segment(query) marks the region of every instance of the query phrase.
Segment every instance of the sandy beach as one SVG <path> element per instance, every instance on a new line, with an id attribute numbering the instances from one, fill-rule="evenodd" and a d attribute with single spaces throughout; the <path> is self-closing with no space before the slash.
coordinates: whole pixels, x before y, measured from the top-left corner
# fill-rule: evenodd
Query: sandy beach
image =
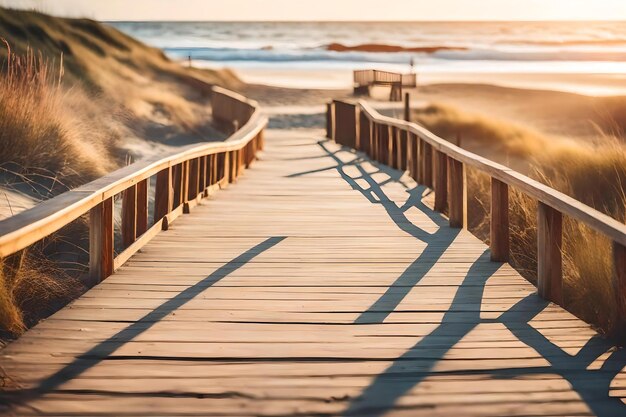
<path id="1" fill-rule="evenodd" d="M 496 119 L 533 129 L 545 134 L 584 140 L 597 140 L 598 136 L 614 133 L 621 121 L 617 119 L 620 109 L 626 108 L 626 77 L 610 74 L 476 74 L 436 76 L 419 74 L 420 84 L 416 89 L 406 90 L 410 93 L 412 108 L 421 107 L 434 103 L 450 106 L 488 118 Z M 350 87 L 332 89 L 316 88 L 291 88 L 254 84 L 250 84 L 242 89 L 248 95 L 260 101 L 268 111 L 275 116 L 282 113 L 299 114 L 311 114 L 324 111 L 323 105 L 332 99 L 353 97 Z M 388 98 L 388 88 L 376 87 L 368 99 L 379 109 L 388 109 L 391 114 L 401 115 L 402 103 L 389 103 Z M 580 89 L 594 86 L 612 94 L 595 95 L 572 92 L 573 88 L 557 88 L 567 83 Z M 301 71 L 296 75 L 306 86 L 308 77 L 314 82 L 324 74 Z M 264 72 L 265 82 L 273 78 L 282 79 L 283 72 L 279 70 L 272 72 L 268 70 Z M 293 116 L 293 127 L 298 127 L 298 119 Z M 246 74 L 239 74 L 246 81 Z"/>
<path id="2" fill-rule="evenodd" d="M 622 73 L 610 73 L 530 72 L 466 72 L 421 72 L 417 69 L 418 81 L 421 85 L 442 84 L 481 84 L 528 89 L 537 89 L 568 92 L 593 96 L 603 96 L 626 95 L 626 75 Z M 342 89 L 351 88 L 353 75 L 350 69 L 341 68 L 308 70 L 304 69 L 288 69 L 256 67 L 252 68 L 239 68 L 234 72 L 245 82 L 251 84 L 269 85 L 290 88 L 323 89 Z M 411 69 L 407 67 L 403 69 L 407 72 Z M 210 68 L 218 67 L 206 66 Z"/>

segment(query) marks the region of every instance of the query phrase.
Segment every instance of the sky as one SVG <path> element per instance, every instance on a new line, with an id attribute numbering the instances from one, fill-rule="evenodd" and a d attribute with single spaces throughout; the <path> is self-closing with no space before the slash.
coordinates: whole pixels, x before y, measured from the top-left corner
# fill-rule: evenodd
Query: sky
<path id="1" fill-rule="evenodd" d="M 65 16 L 82 16 L 102 20 L 166 20 L 225 21 L 320 20 L 478 20 L 626 20 L 626 0 L 389 0 L 385 1 L 377 0 L 0 0 L 1 5 L 18 8 L 34 8 L 46 13 Z"/>

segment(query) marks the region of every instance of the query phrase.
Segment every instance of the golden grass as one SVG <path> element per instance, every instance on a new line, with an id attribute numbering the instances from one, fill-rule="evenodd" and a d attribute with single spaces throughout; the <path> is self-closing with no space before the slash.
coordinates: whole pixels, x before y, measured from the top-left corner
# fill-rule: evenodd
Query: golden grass
<path id="1" fill-rule="evenodd" d="M 505 164 L 512 162 L 515 167 L 525 167 L 527 174 L 621 221 L 626 219 L 626 147 L 619 138 L 604 136 L 590 144 L 544 135 L 526 127 L 463 112 L 448 106 L 434 105 L 413 112 L 413 119 L 447 140 L 457 143 L 458 133 L 462 131 L 462 146 Z M 563 262 L 565 306 L 572 312 L 607 333 L 620 337 L 616 312 L 615 297 L 612 287 L 611 241 L 578 222 L 565 217 L 563 231 Z M 531 282 L 536 283 L 537 254 L 536 217 L 537 203 L 516 190 L 510 189 L 511 263 Z M 468 172 L 468 228 L 485 242 L 489 242 L 490 180 L 488 176 L 470 168 Z"/>
<path id="2" fill-rule="evenodd" d="M 141 158 L 142 142 L 149 151 L 156 141 L 166 145 L 176 145 L 176 138 L 182 143 L 212 139 L 203 135 L 211 134 L 208 96 L 212 83 L 230 87 L 241 84 L 232 73 L 185 68 L 169 60 L 160 50 L 149 47 L 113 28 L 88 19 L 63 19 L 36 12 L 0 8 L 0 35 L 6 38 L 0 44 L 0 178 L 4 186 L 26 194 L 35 200 L 46 199 L 108 173 L 132 158 L 127 152 L 138 151 Z M 87 244 L 79 239 L 87 232 L 79 227 L 77 232 L 69 235 L 62 244 L 51 244 L 59 235 L 31 247 L 17 270 L 0 268 L 0 329 L 15 335 L 49 314 L 84 290 L 84 285 L 65 269 L 68 255 L 58 246 L 73 245 L 69 252 L 84 253 Z"/>
<path id="3" fill-rule="evenodd" d="M 29 49 L 24 56 L 13 55 L 6 43 L 9 52 L 4 71 L 5 75 L 0 78 L 0 162 L 3 166 L 25 172 L 32 168 L 44 169 L 69 186 L 74 186 L 104 174 L 117 166 L 113 154 L 118 136 L 111 128 L 110 118 L 105 114 L 98 117 L 93 116 L 107 107 L 96 98 L 87 97 L 80 89 L 65 91 L 61 84 L 62 64 L 55 66 Z"/>

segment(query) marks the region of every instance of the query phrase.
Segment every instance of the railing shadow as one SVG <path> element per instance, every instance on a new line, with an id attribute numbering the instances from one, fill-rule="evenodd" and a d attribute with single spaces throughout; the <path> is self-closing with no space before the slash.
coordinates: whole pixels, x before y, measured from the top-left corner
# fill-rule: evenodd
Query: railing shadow
<path id="1" fill-rule="evenodd" d="M 594 414 L 600 417 L 610 417 L 626 414 L 626 406 L 620 399 L 609 396 L 610 383 L 626 364 L 625 350 L 613 350 L 613 345 L 599 336 L 591 337 L 576 355 L 569 355 L 529 323 L 550 304 L 534 294 L 528 295 L 496 319 L 481 319 L 483 296 L 487 282 L 502 265 L 489 260 L 489 253 L 487 249 L 471 266 L 456 292 L 449 308 L 444 314 L 440 325 L 432 332 L 421 339 L 374 379 L 349 405 L 343 415 L 356 415 L 381 416 L 393 408 L 399 399 L 432 375 L 435 367 L 455 345 L 482 323 L 501 323 L 521 342 L 533 349 L 548 362 L 549 366 L 515 367 L 484 370 L 472 370 L 436 372 L 447 375 L 488 375 L 495 378 L 512 379 L 539 374 L 554 374 L 566 380 Z M 423 186 L 410 190 L 408 201 L 400 207 L 385 195 L 381 185 L 390 181 L 397 181 L 400 175 L 389 168 L 356 155 L 351 161 L 343 162 L 337 155 L 342 152 L 348 154 L 348 150 L 331 151 L 324 140 L 319 144 L 336 165 L 325 169 L 334 169 L 354 189 L 358 191 L 373 204 L 382 204 L 389 216 L 400 229 L 427 244 L 420 256 L 410 265 L 379 299 L 355 320 L 355 324 L 382 323 L 408 293 L 437 262 L 458 234 L 456 230 L 448 228 L 444 218 L 423 204 L 422 197 L 425 191 Z M 431 235 L 411 223 L 404 213 L 411 207 L 416 207 L 428 216 L 440 229 Z M 389 173 L 389 179 L 378 182 L 361 166 L 366 161 L 377 167 L 378 171 Z M 370 188 L 364 189 L 344 169 L 349 166 L 355 166 Z M 591 364 L 607 355 L 599 369 L 589 369 Z M 440 248 L 431 247 L 428 242 L 439 241 Z M 399 293 L 391 292 L 392 288 L 403 287 Z"/>
<path id="2" fill-rule="evenodd" d="M 35 387 L 19 390 L 12 390 L 4 394 L 5 398 L 0 398 L 6 404 L 20 404 L 37 398 L 56 389 L 63 384 L 79 376 L 91 368 L 97 365 L 110 356 L 118 349 L 148 330 L 167 316 L 186 304 L 208 288 L 244 266 L 259 255 L 275 246 L 285 239 L 285 237 L 272 237 L 251 248 L 217 269 L 209 275 L 165 302 L 146 315 L 79 356 L 61 369 L 43 380 Z"/>
<path id="3" fill-rule="evenodd" d="M 387 411 L 392 408 L 398 399 L 423 381 L 447 352 L 480 323 L 480 307 L 486 282 L 499 268 L 500 264 L 488 262 L 488 268 L 481 268 L 478 277 L 475 272 L 478 266 L 489 261 L 489 254 L 487 250 L 470 268 L 463 282 L 459 287 L 449 309 L 445 312 L 440 324 L 434 331 L 423 338 L 394 361 L 392 365 L 374 379 L 358 398 L 354 400 L 344 414 L 349 415 L 382 415 Z M 459 306 L 460 304 L 478 306 L 475 310 Z M 392 376 L 402 373 L 406 377 L 399 379 Z M 457 316 L 461 312 L 464 319 L 459 323 Z M 478 284 L 480 291 L 474 290 Z"/>
<path id="4" fill-rule="evenodd" d="M 327 156 L 333 159 L 336 165 L 326 168 L 291 174 L 290 178 L 330 170 L 336 170 L 344 180 L 355 190 L 359 192 L 373 204 L 380 204 L 392 220 L 402 231 L 426 244 L 419 257 L 404 271 L 378 300 L 367 310 L 358 317 L 355 323 L 360 324 L 382 323 L 395 309 L 408 294 L 414 286 L 419 283 L 439 260 L 458 235 L 461 230 L 448 228 L 446 219 L 441 215 L 431 210 L 423 203 L 422 198 L 427 189 L 422 186 L 409 190 L 409 196 L 405 203 L 400 206 L 385 194 L 382 186 L 390 182 L 400 182 L 401 173 L 388 167 L 374 163 L 356 155 L 350 162 L 344 162 L 337 156 L 337 152 L 330 150 L 324 141 L 319 141 L 319 146 L 323 149 Z M 424 212 L 438 228 L 433 234 L 429 233 L 414 225 L 405 213 L 412 207 Z M 358 170 L 359 176 L 355 178 L 349 175 L 345 170 L 350 165 Z M 385 173 L 389 178 L 378 183 L 372 176 L 378 173 Z M 367 161 L 371 163 L 376 167 L 376 172 L 369 172 L 361 165 Z M 361 187 L 356 179 L 362 179 L 367 183 L 368 188 Z"/>

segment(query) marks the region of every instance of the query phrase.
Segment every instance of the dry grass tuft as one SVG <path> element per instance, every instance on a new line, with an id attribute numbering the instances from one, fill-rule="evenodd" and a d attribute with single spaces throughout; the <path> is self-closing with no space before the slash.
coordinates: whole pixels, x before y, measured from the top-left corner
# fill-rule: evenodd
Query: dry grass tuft
<path id="1" fill-rule="evenodd" d="M 88 97 L 78 89 L 66 91 L 61 84 L 63 66 L 61 61 L 55 64 L 30 50 L 23 56 L 13 55 L 7 42 L 8 57 L 2 69 L 4 74 L 0 79 L 0 163 L 3 168 L 16 170 L 20 173 L 27 173 L 33 168 L 43 169 L 55 174 L 56 179 L 71 187 L 102 175 L 117 167 L 113 156 L 117 135 L 110 127 L 110 118 L 106 114 L 93 117 L 102 110 L 103 103 L 99 103 L 97 98 Z"/>

